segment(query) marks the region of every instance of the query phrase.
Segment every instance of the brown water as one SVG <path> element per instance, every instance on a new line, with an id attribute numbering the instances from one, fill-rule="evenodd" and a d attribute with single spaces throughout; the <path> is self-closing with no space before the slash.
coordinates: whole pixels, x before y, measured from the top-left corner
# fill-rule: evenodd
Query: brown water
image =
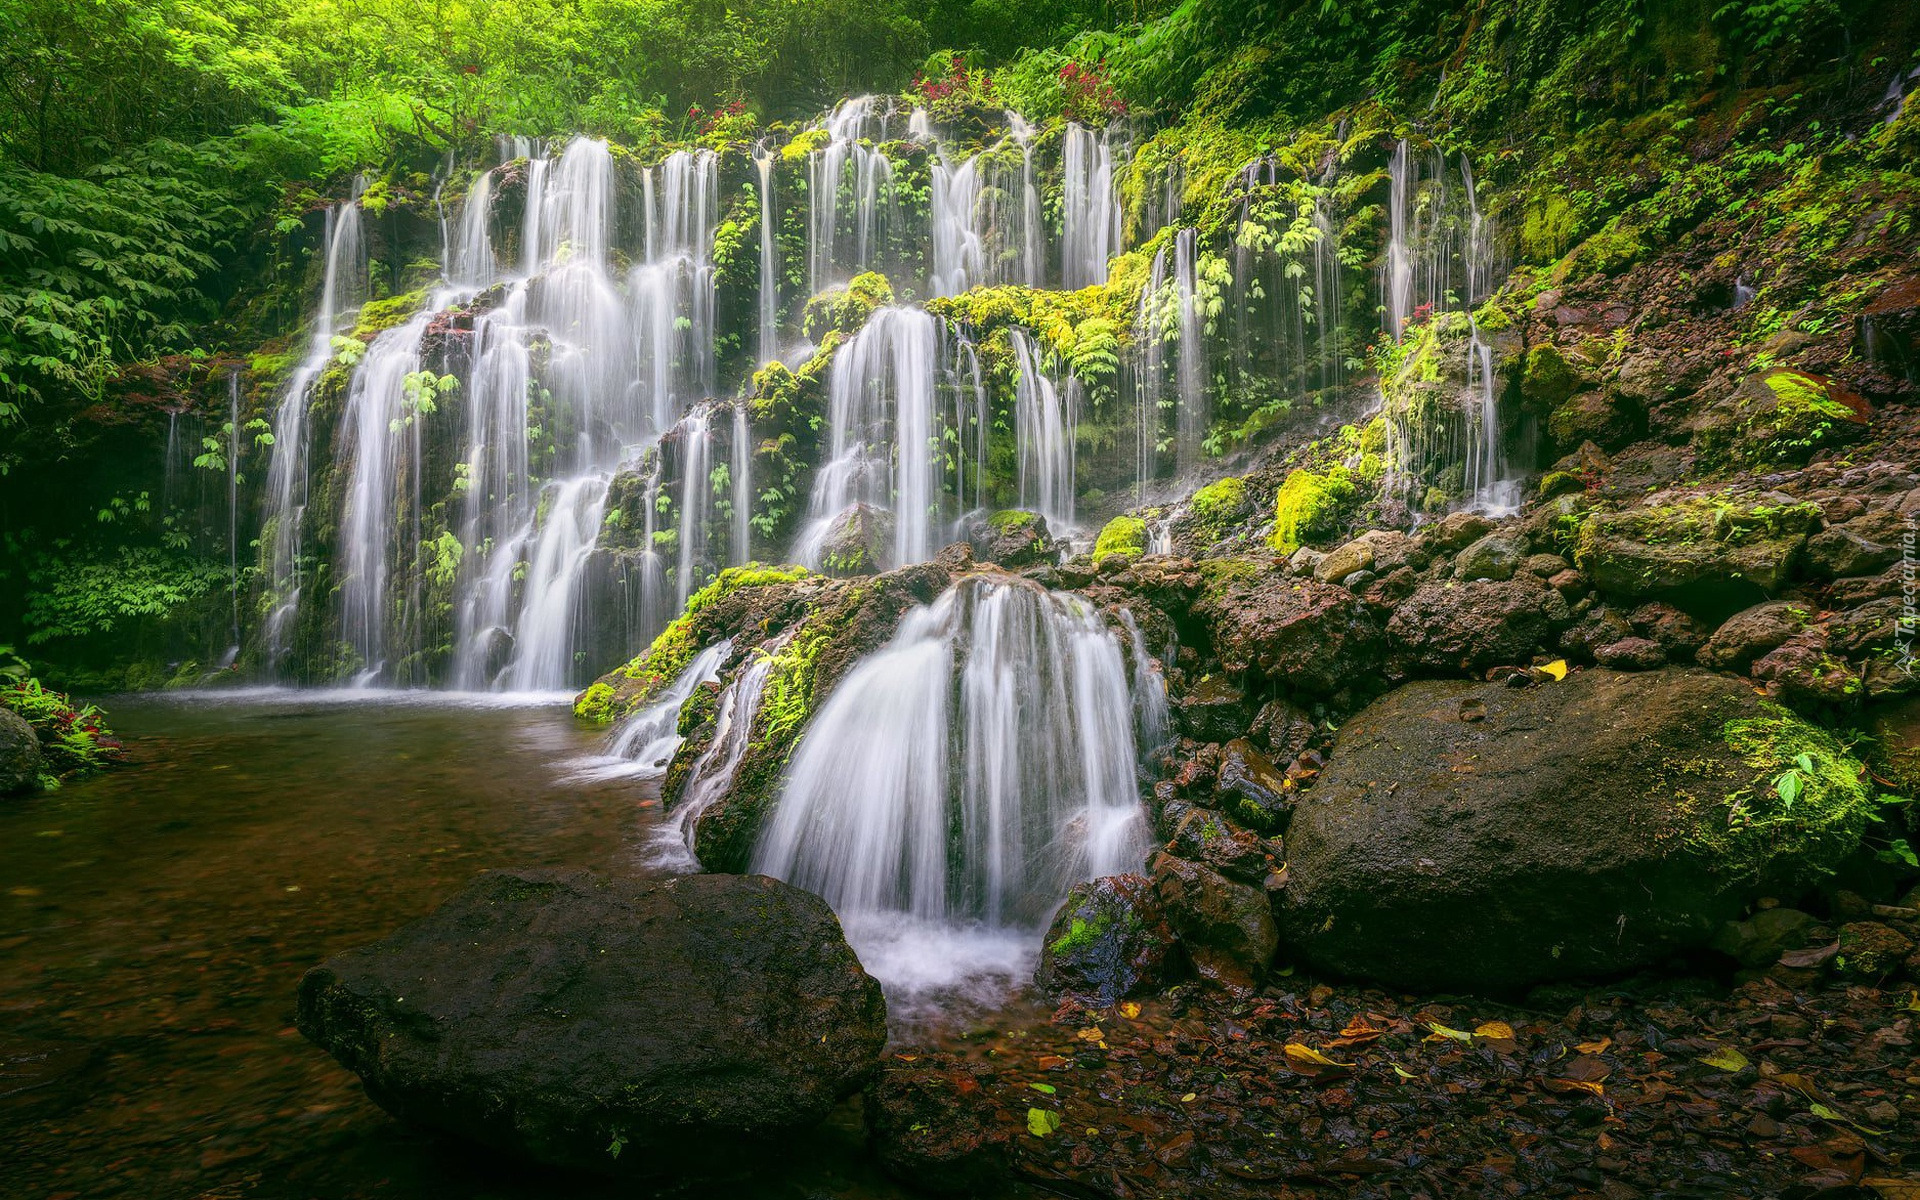
<path id="1" fill-rule="evenodd" d="M 48 795 L 0 803 L 0 1197 L 14 1198 L 177 1197 L 577 1197 L 634 1193 L 591 1181 L 514 1170 L 480 1153 L 398 1125 L 367 1100 L 357 1080 L 293 1029 L 294 986 L 308 966 L 426 912 L 486 867 L 574 866 L 619 873 L 640 872 L 657 807 L 652 786 L 631 780 L 567 781 L 569 761 L 596 750 L 599 733 L 577 726 L 564 706 L 502 707 L 423 697 L 354 701 L 285 692 L 195 700 L 121 700 L 110 711 L 131 752 L 126 767 Z M 687 1192 L 742 1197 L 891 1197 L 901 1194 L 871 1170 L 851 1107 L 806 1143 L 746 1180 Z"/>

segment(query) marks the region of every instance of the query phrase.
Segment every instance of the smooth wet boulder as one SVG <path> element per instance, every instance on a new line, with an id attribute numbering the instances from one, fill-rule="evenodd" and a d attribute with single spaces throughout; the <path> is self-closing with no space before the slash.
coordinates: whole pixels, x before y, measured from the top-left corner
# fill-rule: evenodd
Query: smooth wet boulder
<path id="1" fill-rule="evenodd" d="M 885 1007 L 878 984 L 864 972 L 825 902 L 768 877 L 697 875 L 650 881 L 610 879 L 575 871 L 487 871 L 435 912 L 370 945 L 339 954 L 307 973 L 298 990 L 297 1024 L 303 1033 L 361 1076 L 370 1097 L 396 1116 L 537 1162 L 582 1170 L 657 1173 L 707 1169 L 740 1154 L 740 1141 L 807 1128 L 868 1082 L 885 1042 Z"/>
<path id="2" fill-rule="evenodd" d="M 1279 944 L 1271 903 L 1264 889 L 1233 881 L 1203 865 L 1165 853 L 1156 854 L 1151 864 L 1155 889 L 1194 969 L 1203 980 L 1236 992 L 1250 991 L 1264 979 Z"/>
<path id="3" fill-rule="evenodd" d="M 37 735 L 30 723 L 9 709 L 0 708 L 0 795 L 10 795 L 27 791 L 36 787 L 45 766 Z"/>
<path id="4" fill-rule="evenodd" d="M 1386 629 L 1395 651 L 1415 667 L 1430 671 L 1479 673 L 1495 665 L 1526 664 L 1537 649 L 1550 641 L 1553 630 L 1570 622 L 1571 613 L 1562 595 L 1538 579 L 1530 577 L 1501 580 L 1439 581 L 1423 584 L 1393 610 Z"/>
<path id="5" fill-rule="evenodd" d="M 1195 683 L 1176 701 L 1181 730 L 1200 742 L 1223 742 L 1237 737 L 1246 730 L 1250 717 L 1249 709 L 1242 691 L 1220 676 L 1208 676 Z"/>
<path id="6" fill-rule="evenodd" d="M 1655 963 L 1673 952 L 1703 946 L 1761 895 L 1789 897 L 1838 864 L 1858 845 L 1874 802 L 1860 781 L 1860 766 L 1832 736 L 1766 703 L 1739 680 L 1693 668 L 1640 673 L 1586 671 L 1523 689 L 1489 683 L 1421 682 L 1401 687 L 1346 721 L 1319 782 L 1297 803 L 1288 838 L 1290 877 L 1280 913 L 1286 937 L 1301 959 L 1324 970 L 1415 988 L 1505 990 L 1556 978 L 1601 976 Z M 1800 776 L 1793 804 L 1784 803 L 1775 783 L 1788 770 Z"/>
<path id="7" fill-rule="evenodd" d="M 1216 801 L 1220 808 L 1242 823 L 1262 833 L 1283 833 L 1293 808 L 1293 798 L 1282 771 L 1246 738 L 1235 738 L 1223 747 L 1217 776 Z"/>
<path id="8" fill-rule="evenodd" d="M 1092 1006 L 1107 1007 L 1125 998 L 1159 989 L 1179 966 L 1179 951 L 1152 882 L 1142 875 L 1128 874 L 1104 877 L 1076 885 L 1054 917 L 1044 941 L 1035 979 L 1037 986 L 1048 996 L 1070 996 Z"/>
<path id="9" fill-rule="evenodd" d="M 912 1061 L 889 1061 L 864 1096 L 864 1107 L 872 1148 L 883 1170 L 915 1189 L 940 1195 L 985 1196 L 1005 1191 L 1011 1166 L 1010 1145 L 1016 1130 L 996 1120 L 996 1107 L 988 1099 L 987 1085 L 993 1082 L 991 1071 L 949 1053 L 912 1055 Z"/>

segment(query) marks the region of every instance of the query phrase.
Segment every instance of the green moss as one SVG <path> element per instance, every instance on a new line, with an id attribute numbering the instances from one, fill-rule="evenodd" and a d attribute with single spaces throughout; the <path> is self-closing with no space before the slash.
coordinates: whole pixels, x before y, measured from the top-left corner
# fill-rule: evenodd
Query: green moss
<path id="1" fill-rule="evenodd" d="M 886 277 L 874 272 L 867 272 L 853 278 L 846 287 L 831 289 L 808 299 L 803 316 L 803 331 L 808 339 L 819 343 L 830 331 L 850 335 L 858 331 L 877 310 L 894 304 L 894 291 Z"/>
<path id="2" fill-rule="evenodd" d="M 426 290 L 422 289 L 380 300 L 369 301 L 361 308 L 351 337 L 363 343 L 369 343 L 380 333 L 404 324 L 419 312 L 428 299 Z"/>
<path id="3" fill-rule="evenodd" d="M 1117 556 L 1132 560 L 1144 554 L 1147 546 L 1147 531 L 1145 521 L 1139 517 L 1121 516 L 1109 521 L 1097 538 L 1092 560 L 1097 564 L 1109 557 Z"/>
<path id="4" fill-rule="evenodd" d="M 1336 530 L 1343 506 L 1355 497 L 1357 489 L 1347 469 L 1336 464 L 1323 473 L 1298 468 L 1288 476 L 1276 494 L 1274 526 L 1269 541 L 1276 553 L 1288 556 L 1307 542 L 1332 535 Z"/>
<path id="5" fill-rule="evenodd" d="M 1832 734 L 1770 704 L 1763 716 L 1730 721 L 1721 729 L 1724 741 L 1755 773 L 1753 784 L 1724 798 L 1724 812 L 1706 812 L 1693 839 L 1694 848 L 1707 854 L 1714 870 L 1735 879 L 1794 885 L 1806 885 L 1831 872 L 1860 844 L 1876 802 L 1863 779 L 1864 767 Z"/>
<path id="6" fill-rule="evenodd" d="M 1201 488 L 1191 496 L 1190 510 L 1199 523 L 1211 534 L 1216 536 L 1241 514 L 1247 501 L 1248 489 L 1244 479 L 1237 477 L 1227 477 Z"/>
<path id="7" fill-rule="evenodd" d="M 770 568 L 757 564 L 728 568 L 689 599 L 686 609 L 655 638 L 648 648 L 615 673 L 641 685 L 634 689 L 618 689 L 618 696 L 595 697 L 594 693 L 604 682 L 589 687 L 576 702 L 576 715 L 603 722 L 624 716 L 680 675 L 709 641 L 699 615 L 727 595 L 739 590 L 797 581 L 809 573 L 802 567 Z"/>
<path id="8" fill-rule="evenodd" d="M 991 513 L 987 521 L 997 532 L 1006 533 L 1031 525 L 1037 515 L 1026 509 L 1004 509 Z"/>
<path id="9" fill-rule="evenodd" d="M 1521 384 L 1527 397 L 1546 409 L 1556 408 L 1581 389 L 1581 379 L 1555 346 L 1545 344 L 1533 347 L 1527 354 Z"/>
<path id="10" fill-rule="evenodd" d="M 596 680 L 576 700 L 574 708 L 575 715 L 582 719 L 602 724 L 609 723 L 613 719 L 611 707 L 615 698 L 615 690 L 610 684 Z"/>
<path id="11" fill-rule="evenodd" d="M 1112 923 L 1110 916 L 1102 911 L 1089 920 L 1074 916 L 1067 933 L 1052 943 L 1050 949 L 1056 955 L 1073 953 L 1090 947 L 1105 936 Z"/>

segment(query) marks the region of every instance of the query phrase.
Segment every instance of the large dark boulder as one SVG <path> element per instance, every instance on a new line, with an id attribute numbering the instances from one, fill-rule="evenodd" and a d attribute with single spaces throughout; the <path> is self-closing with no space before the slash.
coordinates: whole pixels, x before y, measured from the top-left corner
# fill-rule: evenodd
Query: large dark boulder
<path id="1" fill-rule="evenodd" d="M 1567 624 L 1571 616 L 1563 596 L 1539 579 L 1530 576 L 1518 578 L 1423 583 L 1393 611 L 1386 628 L 1395 652 L 1415 667 L 1426 671 L 1479 673 L 1494 665 L 1526 664 L 1557 627 Z"/>
<path id="2" fill-rule="evenodd" d="M 1641 673 L 1586 671 L 1524 689 L 1486 683 L 1419 682 L 1394 690 L 1343 725 L 1326 770 L 1296 806 L 1287 844 L 1290 873 L 1280 912 L 1284 935 L 1302 960 L 1326 970 L 1414 988 L 1501 990 L 1550 979 L 1618 973 L 1706 943 L 1759 895 L 1790 896 L 1839 862 L 1857 845 L 1874 802 L 1859 781 L 1860 766 L 1831 736 L 1762 701 L 1741 681 L 1691 668 Z M 1785 804 L 1774 783 L 1789 769 L 1803 776 L 1792 804 Z"/>
<path id="3" fill-rule="evenodd" d="M 1279 943 L 1269 896 L 1264 889 L 1233 881 L 1203 865 L 1162 852 L 1151 863 L 1154 886 L 1171 923 L 1196 972 L 1205 981 L 1234 992 L 1246 993 L 1259 985 L 1266 976 Z"/>
<path id="4" fill-rule="evenodd" d="M 586 1170 L 649 1173 L 708 1169 L 739 1154 L 740 1141 L 810 1127 L 870 1079 L 885 1041 L 885 1006 L 878 984 L 862 970 L 829 907 L 815 896 L 766 877 L 696 875 L 651 881 L 607 879 L 581 871 L 486 872 L 435 912 L 370 945 L 337 955 L 307 973 L 299 988 L 297 1022 L 302 1032 L 362 1077 L 371 1098 L 394 1115 L 541 1163 Z"/>
<path id="5" fill-rule="evenodd" d="M 25 719 L 8 709 L 0 708 L 0 795 L 9 795 L 30 790 L 36 787 L 45 766 L 36 731 Z"/>

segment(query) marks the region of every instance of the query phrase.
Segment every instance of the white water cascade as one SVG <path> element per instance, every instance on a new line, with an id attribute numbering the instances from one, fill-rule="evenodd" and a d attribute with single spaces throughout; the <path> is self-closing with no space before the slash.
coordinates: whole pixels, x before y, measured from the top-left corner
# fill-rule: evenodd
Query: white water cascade
<path id="1" fill-rule="evenodd" d="M 1045 374 L 1038 349 L 1027 331 L 1015 329 L 1011 335 L 1017 370 L 1015 413 L 1020 507 L 1041 512 L 1054 536 L 1068 536 L 1075 527 L 1075 441 L 1077 381 L 1069 377 L 1063 391 Z"/>
<path id="2" fill-rule="evenodd" d="M 659 830 L 657 864 L 691 871 L 701 869 L 693 850 L 695 828 L 702 814 L 728 791 L 751 742 L 751 730 L 775 656 L 784 644 L 784 639 L 761 647 L 753 659 L 737 673 L 717 700 L 713 738 L 692 764 L 678 804 Z"/>
<path id="3" fill-rule="evenodd" d="M 266 491 L 270 552 L 267 575 L 271 606 L 264 633 L 264 647 L 269 669 L 277 667 L 289 648 L 290 625 L 301 601 L 303 580 L 300 560 L 310 479 L 308 416 L 312 388 L 334 356 L 333 342 L 366 296 L 366 265 L 361 239 L 361 212 L 356 198 L 327 210 L 322 248 L 324 271 L 318 310 L 313 318 L 306 357 L 291 377 L 275 409 L 272 427 L 274 440 Z"/>
<path id="4" fill-rule="evenodd" d="M 878 310 L 834 358 L 829 377 L 828 451 L 814 481 L 807 524 L 793 550 L 797 562 L 819 568 L 831 537 L 845 520 L 864 510 L 892 513 L 891 567 L 926 560 L 934 552 L 934 515 L 939 503 L 941 458 L 936 429 L 936 391 L 940 339 L 937 319 L 922 310 L 890 307 Z"/>
<path id="5" fill-rule="evenodd" d="M 773 184 L 774 149 L 760 145 L 754 153 L 760 209 L 758 324 L 757 360 L 761 366 L 779 358 L 779 300 Z"/>
<path id="6" fill-rule="evenodd" d="M 820 126 L 828 133 L 827 143 L 809 154 L 810 293 L 817 293 L 877 264 L 882 239 L 893 229 L 895 203 L 892 164 L 877 147 L 888 138 L 893 102 L 877 95 L 846 99 Z"/>
<path id="7" fill-rule="evenodd" d="M 1070 121 L 1064 135 L 1062 279 L 1066 289 L 1077 289 L 1106 282 L 1109 261 L 1120 252 L 1122 224 L 1119 198 L 1114 183 L 1116 163 L 1108 128 L 1095 132 Z"/>
<path id="8" fill-rule="evenodd" d="M 644 708 L 634 713 L 617 726 L 608 738 L 608 750 L 611 757 L 630 761 L 630 771 L 652 776 L 663 775 L 681 739 L 677 731 L 679 711 L 697 687 L 717 679 L 720 668 L 731 651 L 731 642 L 723 641 L 700 652 L 678 676 Z"/>
<path id="9" fill-rule="evenodd" d="M 1197 463 L 1210 415 L 1206 386 L 1206 354 L 1203 338 L 1205 324 L 1198 287 L 1198 230 L 1188 226 L 1179 230 L 1170 245 L 1163 245 L 1156 254 L 1136 319 L 1136 330 L 1143 352 L 1136 385 L 1136 420 L 1138 435 L 1138 487 L 1142 497 L 1159 468 L 1159 442 L 1168 422 L 1166 410 L 1171 409 L 1177 469 L 1185 473 Z"/>
<path id="10" fill-rule="evenodd" d="M 780 801 L 757 846 L 752 868 L 820 894 L 835 908 L 871 971 L 906 925 L 933 935 L 917 952 L 918 970 L 940 972 L 953 956 L 943 943 L 956 925 L 1033 930 L 1047 918 L 1076 881 L 1139 868 L 1150 838 L 1137 788 L 1133 704 L 1119 643 L 1086 601 L 1009 579 L 975 578 L 908 614 L 890 643 L 855 667 L 821 707 L 786 768 Z"/>

